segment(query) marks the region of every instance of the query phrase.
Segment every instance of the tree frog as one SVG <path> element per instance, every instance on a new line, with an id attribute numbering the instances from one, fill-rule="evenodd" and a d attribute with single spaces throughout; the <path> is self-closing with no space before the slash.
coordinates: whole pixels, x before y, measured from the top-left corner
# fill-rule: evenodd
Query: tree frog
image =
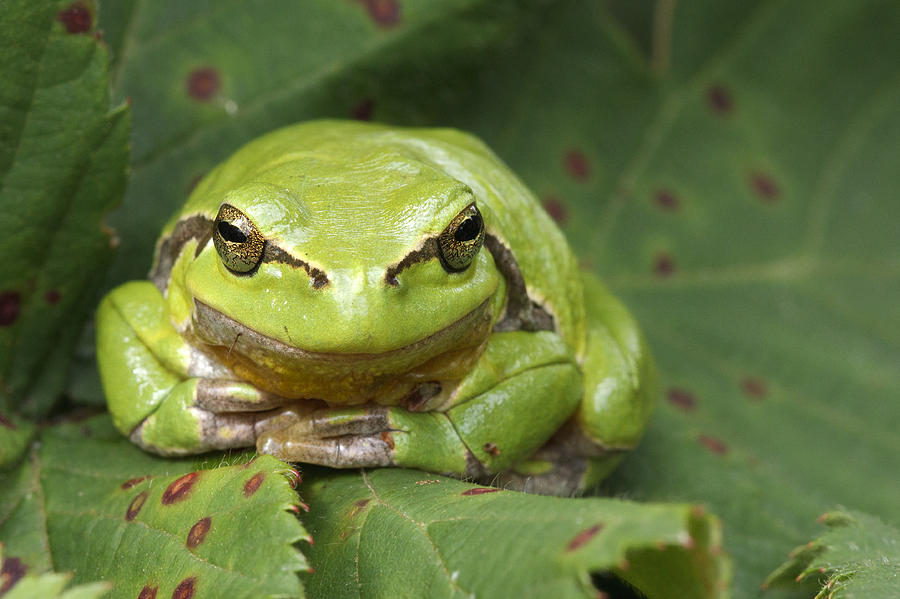
<path id="1" fill-rule="evenodd" d="M 314 121 L 280 129 L 247 144 L 206 176 L 162 231 L 149 280 L 124 283 L 104 297 L 98 312 L 98 361 L 114 425 L 145 450 L 169 456 L 248 446 L 285 460 L 340 468 L 400 466 L 494 483 L 541 493 L 570 493 L 599 481 L 637 443 L 647 423 L 654 400 L 654 365 L 636 321 L 593 275 L 581 272 L 562 234 L 524 184 L 477 138 L 457 130 L 401 128 L 358 122 Z"/>

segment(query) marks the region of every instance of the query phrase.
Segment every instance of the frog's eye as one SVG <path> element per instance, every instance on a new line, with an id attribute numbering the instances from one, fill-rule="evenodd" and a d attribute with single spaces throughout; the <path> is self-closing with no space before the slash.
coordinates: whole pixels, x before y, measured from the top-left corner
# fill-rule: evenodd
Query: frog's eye
<path id="1" fill-rule="evenodd" d="M 473 202 L 458 214 L 438 237 L 438 243 L 441 259 L 445 267 L 451 271 L 461 271 L 468 267 L 483 244 L 485 233 L 484 224 L 481 214 Z"/>
<path id="2" fill-rule="evenodd" d="M 223 204 L 220 208 L 214 223 L 213 239 L 215 248 L 226 267 L 236 273 L 247 273 L 253 271 L 261 261 L 265 246 L 265 240 L 257 228 L 247 216 L 236 208 L 228 204 Z"/>

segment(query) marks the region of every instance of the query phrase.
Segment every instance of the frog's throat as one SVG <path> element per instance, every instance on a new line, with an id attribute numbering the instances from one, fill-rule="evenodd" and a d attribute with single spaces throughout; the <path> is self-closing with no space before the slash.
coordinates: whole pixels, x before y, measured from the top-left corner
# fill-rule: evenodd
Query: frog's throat
<path id="1" fill-rule="evenodd" d="M 417 388 L 423 384 L 440 386 L 442 396 L 449 394 L 463 376 L 470 371 L 484 350 L 491 332 L 493 318 L 490 298 L 448 326 L 408 345 L 379 353 L 349 353 L 312 351 L 287 344 L 248 327 L 195 298 L 191 326 L 187 334 L 193 344 L 212 354 L 231 369 L 236 376 L 272 393 L 288 398 L 315 398 L 334 404 L 357 404 L 371 402 L 392 405 L 398 404 L 416 395 Z"/>

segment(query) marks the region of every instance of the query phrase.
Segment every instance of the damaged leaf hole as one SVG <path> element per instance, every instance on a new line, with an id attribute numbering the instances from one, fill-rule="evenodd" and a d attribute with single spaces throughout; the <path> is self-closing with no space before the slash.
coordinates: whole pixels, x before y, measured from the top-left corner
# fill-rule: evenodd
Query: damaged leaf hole
<path id="1" fill-rule="evenodd" d="M 591 582 L 597 592 L 596 597 L 600 599 L 648 599 L 646 595 L 614 573 L 609 571 L 600 571 L 591 574 Z"/>

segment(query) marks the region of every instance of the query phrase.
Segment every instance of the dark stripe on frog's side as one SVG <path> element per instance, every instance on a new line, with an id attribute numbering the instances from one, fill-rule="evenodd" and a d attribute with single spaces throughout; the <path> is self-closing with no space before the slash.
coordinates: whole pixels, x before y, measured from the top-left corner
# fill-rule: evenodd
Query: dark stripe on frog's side
<path id="1" fill-rule="evenodd" d="M 520 269 L 513 253 L 500 239 L 491 234 L 486 234 L 484 244 L 491 253 L 497 267 L 506 280 L 507 286 L 507 301 L 505 310 L 503 315 L 494 326 L 494 331 L 503 332 L 522 330 L 529 331 L 537 331 L 541 330 L 556 331 L 554 318 L 546 309 L 528 296 L 526 285 Z"/>
<path id="2" fill-rule="evenodd" d="M 211 237 L 213 221 L 202 215 L 194 215 L 178 222 L 170 235 L 162 240 L 158 249 L 156 262 L 149 275 L 151 282 L 162 292 L 166 291 L 171 271 L 185 245 L 190 241 L 195 239 L 199 240 L 197 248 L 197 254 L 204 247 Z"/>
<path id="3" fill-rule="evenodd" d="M 511 250 L 495 236 L 489 233 L 485 237 L 484 245 L 490 252 L 498 269 L 507 282 L 507 302 L 504 314 L 494 326 L 494 331 L 503 332 L 520 330 L 533 331 L 545 330 L 556 331 L 554 318 L 546 309 L 528 296 L 526 285 L 516 260 Z M 388 268 L 385 274 L 385 282 L 393 287 L 398 285 L 397 275 L 414 264 L 440 257 L 437 237 L 429 237 L 423 243 L 421 247 L 411 252 L 399 263 Z"/>
<path id="4" fill-rule="evenodd" d="M 212 236 L 214 221 L 202 215 L 194 215 L 177 223 L 171 235 L 163 239 L 159 246 L 157 262 L 148 277 L 161 292 L 165 292 L 172 269 L 186 244 L 192 240 L 198 240 L 195 257 L 205 248 Z M 302 268 L 313 281 L 313 288 L 318 289 L 325 287 L 329 281 L 327 275 L 319 269 L 311 266 L 304 261 L 292 256 L 267 239 L 261 263 L 282 263 L 294 268 Z M 248 276 L 255 273 L 255 269 L 237 276 Z"/>

